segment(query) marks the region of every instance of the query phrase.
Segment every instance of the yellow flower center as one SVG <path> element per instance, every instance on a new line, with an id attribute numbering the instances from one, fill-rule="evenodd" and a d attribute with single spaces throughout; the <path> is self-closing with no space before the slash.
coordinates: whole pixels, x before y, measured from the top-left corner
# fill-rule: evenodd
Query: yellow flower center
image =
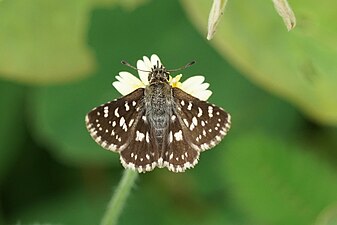
<path id="1" fill-rule="evenodd" d="M 182 75 L 183 74 L 181 74 L 177 75 L 177 76 L 173 78 L 170 76 L 169 83 L 172 87 L 176 87 L 180 88 L 182 85 L 182 84 L 179 80 L 181 79 Z"/>

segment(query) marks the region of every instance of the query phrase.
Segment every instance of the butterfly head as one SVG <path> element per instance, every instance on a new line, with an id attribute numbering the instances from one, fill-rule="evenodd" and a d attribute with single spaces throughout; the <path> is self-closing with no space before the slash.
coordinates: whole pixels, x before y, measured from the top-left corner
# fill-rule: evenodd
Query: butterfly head
<path id="1" fill-rule="evenodd" d="M 157 61 L 157 65 L 155 65 L 151 68 L 151 72 L 149 72 L 148 80 L 150 84 L 155 83 L 168 83 L 170 74 L 163 65 L 159 65 L 159 61 Z"/>
<path id="2" fill-rule="evenodd" d="M 143 70 L 135 67 L 131 65 L 127 62 L 123 60 L 121 63 L 130 67 L 138 71 L 147 72 L 149 73 L 148 78 L 148 80 L 150 84 L 159 83 L 169 83 L 170 76 L 170 72 L 173 72 L 185 69 L 189 67 L 195 63 L 195 61 L 193 61 L 180 68 L 171 70 L 167 70 L 158 60 L 155 66 L 154 64 L 153 67 L 152 66 L 151 71 Z"/>

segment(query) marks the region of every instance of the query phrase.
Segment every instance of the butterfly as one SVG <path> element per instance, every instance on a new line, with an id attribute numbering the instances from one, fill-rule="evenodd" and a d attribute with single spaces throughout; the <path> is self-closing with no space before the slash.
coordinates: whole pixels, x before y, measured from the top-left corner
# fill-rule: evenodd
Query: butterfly
<path id="1" fill-rule="evenodd" d="M 121 162 L 124 167 L 140 172 L 145 172 L 150 171 L 157 167 L 161 168 L 166 167 L 171 171 L 176 172 L 183 172 L 187 169 L 192 168 L 198 163 L 200 153 L 213 147 L 220 142 L 230 129 L 230 114 L 226 112 L 220 107 L 197 98 L 189 94 L 177 87 L 173 87 L 169 82 L 171 72 L 177 70 L 168 70 L 157 61 L 156 65 L 152 65 L 151 71 L 142 71 L 148 73 L 148 85 L 137 89 L 130 93 L 120 98 L 101 105 L 91 110 L 85 117 L 86 126 L 92 138 L 101 146 L 106 149 L 119 153 Z M 121 62 L 137 70 L 141 70 L 132 66 L 126 62 Z M 183 67 L 186 68 L 195 63 L 193 62 Z"/>

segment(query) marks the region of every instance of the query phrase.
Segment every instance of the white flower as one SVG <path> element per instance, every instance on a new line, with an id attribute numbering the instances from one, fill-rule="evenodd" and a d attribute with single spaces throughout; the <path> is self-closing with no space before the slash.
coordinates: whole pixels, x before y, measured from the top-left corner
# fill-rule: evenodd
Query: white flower
<path id="1" fill-rule="evenodd" d="M 146 71 L 151 71 L 152 68 L 159 63 L 159 66 L 162 65 L 159 57 L 155 54 L 153 54 L 150 59 L 144 55 L 143 60 L 137 60 L 137 66 L 138 72 L 140 79 L 139 79 L 130 73 L 123 71 L 118 73 L 120 74 L 116 76 L 117 81 L 113 82 L 112 84 L 116 89 L 119 92 L 123 95 L 126 95 L 139 88 L 144 88 L 149 85 L 148 76 L 149 72 L 143 72 Z M 203 76 L 194 76 L 189 78 L 183 82 L 180 82 L 182 75 L 181 73 L 173 78 L 170 75 L 169 84 L 173 87 L 177 87 L 197 98 L 205 101 L 211 96 L 212 92 L 208 90 L 209 84 L 207 83 L 203 83 L 205 79 Z"/>

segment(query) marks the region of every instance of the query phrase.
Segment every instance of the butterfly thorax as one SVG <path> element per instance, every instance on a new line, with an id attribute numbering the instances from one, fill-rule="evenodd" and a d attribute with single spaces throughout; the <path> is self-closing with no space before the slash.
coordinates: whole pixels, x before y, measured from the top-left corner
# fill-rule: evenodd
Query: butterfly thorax
<path id="1" fill-rule="evenodd" d="M 149 75 L 150 84 L 145 89 L 145 94 L 144 98 L 145 102 L 146 117 L 149 124 L 152 129 L 152 133 L 155 137 L 160 148 L 162 148 L 163 140 L 167 134 L 168 129 L 169 125 L 169 120 L 172 114 L 172 101 L 173 103 L 172 94 L 172 89 L 170 85 L 167 80 L 168 74 L 162 67 L 160 71 L 153 71 Z"/>

